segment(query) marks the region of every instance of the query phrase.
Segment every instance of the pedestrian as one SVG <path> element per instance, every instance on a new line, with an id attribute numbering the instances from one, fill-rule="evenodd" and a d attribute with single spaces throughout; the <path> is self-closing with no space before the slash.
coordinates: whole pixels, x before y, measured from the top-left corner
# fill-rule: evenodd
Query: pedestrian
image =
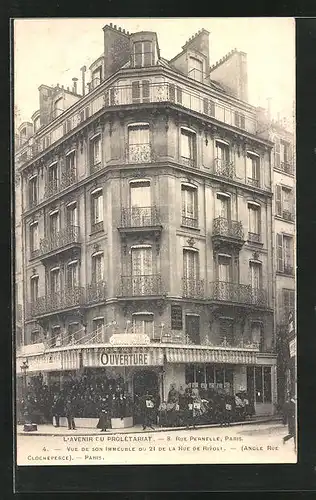
<path id="1" fill-rule="evenodd" d="M 227 426 L 231 425 L 232 422 L 236 413 L 235 401 L 234 397 L 229 394 L 228 390 L 226 390 L 224 396 L 224 425 Z"/>
<path id="2" fill-rule="evenodd" d="M 107 427 L 109 427 L 109 415 L 108 411 L 109 409 L 108 400 L 108 396 L 104 396 L 106 397 L 101 398 L 100 405 L 100 414 L 99 421 L 96 427 L 101 429 L 101 432 L 105 432 L 107 431 Z"/>
<path id="3" fill-rule="evenodd" d="M 60 416 L 62 415 L 63 409 L 63 404 L 62 399 L 60 394 L 55 394 L 53 398 L 52 410 L 53 426 L 54 424 L 54 418 L 55 420 L 55 427 L 59 427 L 60 425 Z"/>
<path id="4" fill-rule="evenodd" d="M 185 390 L 185 408 L 186 406 L 185 415 L 184 414 L 185 418 L 186 429 L 189 429 L 191 425 L 192 427 L 193 425 L 193 400 L 191 390 L 188 386 Z"/>
<path id="5" fill-rule="evenodd" d="M 167 404 L 168 418 L 168 422 L 171 427 L 175 427 L 177 424 L 178 413 L 179 403 L 179 394 L 175 387 L 175 384 L 171 384 L 170 389 L 168 395 Z"/>
<path id="6" fill-rule="evenodd" d="M 288 406 L 287 407 L 287 415 L 288 429 L 288 433 L 283 439 L 283 445 L 287 441 L 292 438 L 294 439 L 294 445 L 296 449 L 296 403 L 294 397 L 292 397 L 289 402 Z"/>
<path id="7" fill-rule="evenodd" d="M 192 391 L 193 412 L 192 417 L 193 415 L 193 429 L 197 429 L 196 428 L 197 423 L 199 423 L 201 417 L 206 410 L 205 409 L 200 396 L 198 388 L 194 388 Z"/>
<path id="8" fill-rule="evenodd" d="M 145 395 L 141 397 L 142 420 L 143 430 L 144 430 L 148 427 L 150 427 L 153 431 L 154 429 L 153 424 L 155 412 L 155 405 L 153 396 L 150 394 L 148 390 L 147 389 Z"/>
<path id="9" fill-rule="evenodd" d="M 66 416 L 68 424 L 68 429 L 71 430 L 76 430 L 75 422 L 74 419 L 75 403 L 74 399 L 71 395 L 67 398 L 66 402 L 65 407 Z"/>
<path id="10" fill-rule="evenodd" d="M 178 418 L 179 425 L 184 425 L 185 423 L 186 402 L 186 400 L 185 391 L 183 387 L 184 386 L 180 386 L 179 391 L 179 397 L 178 401 L 179 409 L 179 420 Z"/>

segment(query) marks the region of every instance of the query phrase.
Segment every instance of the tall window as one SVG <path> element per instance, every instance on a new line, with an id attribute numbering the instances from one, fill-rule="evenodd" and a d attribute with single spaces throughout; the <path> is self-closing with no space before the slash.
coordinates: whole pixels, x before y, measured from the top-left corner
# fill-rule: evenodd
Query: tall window
<path id="1" fill-rule="evenodd" d="M 100 84 L 102 80 L 102 68 L 101 66 L 97 68 L 92 72 L 92 88 L 94 88 Z"/>
<path id="2" fill-rule="evenodd" d="M 293 175 L 292 151 L 292 147 L 290 143 L 286 141 L 282 140 L 281 141 L 279 137 L 275 137 L 274 140 L 275 145 L 274 148 L 274 167 L 281 170 L 289 175 Z"/>
<path id="3" fill-rule="evenodd" d="M 132 103 L 141 103 L 150 102 L 150 81 L 148 80 L 144 80 L 140 81 L 138 80 L 132 82 Z"/>
<path id="4" fill-rule="evenodd" d="M 275 199 L 276 215 L 277 215 L 285 219 L 290 221 L 294 220 L 294 202 L 293 189 L 289 188 L 279 185 L 275 185 Z"/>
<path id="5" fill-rule="evenodd" d="M 261 289 L 262 287 L 262 267 L 261 263 L 254 262 L 250 262 L 250 273 L 251 287 L 254 289 Z"/>
<path id="6" fill-rule="evenodd" d="M 196 134 L 192 131 L 182 128 L 181 131 L 181 138 L 180 136 L 181 141 L 180 145 L 181 159 L 184 164 L 190 166 L 195 166 L 196 162 Z"/>
<path id="7" fill-rule="evenodd" d="M 262 347 L 263 337 L 263 326 L 262 322 L 255 321 L 251 323 L 251 341 L 259 345 L 259 347 Z"/>
<path id="8" fill-rule="evenodd" d="M 74 175 L 76 174 L 76 154 L 74 150 L 66 155 L 66 173 L 68 173 Z"/>
<path id="9" fill-rule="evenodd" d="M 242 129 L 245 129 L 245 116 L 244 114 L 239 112 L 235 112 L 235 117 L 234 115 L 235 122 L 235 126 Z"/>
<path id="10" fill-rule="evenodd" d="M 49 220 L 49 226 L 50 234 L 52 237 L 58 233 L 60 228 L 60 223 L 59 214 L 58 210 L 54 211 L 55 212 L 50 213 Z"/>
<path id="11" fill-rule="evenodd" d="M 128 127 L 128 156 L 129 162 L 134 163 L 141 163 L 150 161 L 151 157 L 150 153 L 149 130 L 149 124 L 136 124 Z"/>
<path id="12" fill-rule="evenodd" d="M 255 403 L 272 403 L 271 378 L 271 367 L 258 367 L 260 366 L 254 368 L 254 373 Z M 250 370 L 253 368 L 249 368 Z"/>
<path id="13" fill-rule="evenodd" d="M 182 104 L 182 88 L 171 83 L 168 84 L 169 92 L 169 99 L 170 101 L 175 103 Z"/>
<path id="14" fill-rule="evenodd" d="M 133 323 L 133 333 L 138 334 L 142 334 L 146 335 L 152 339 L 154 336 L 154 315 L 151 313 L 143 313 L 139 314 L 134 314 L 132 315 Z"/>
<path id="15" fill-rule="evenodd" d="M 230 255 L 224 254 L 218 254 L 218 281 L 223 282 L 229 283 L 232 282 L 232 258 Z"/>
<path id="16" fill-rule="evenodd" d="M 153 55 L 152 42 L 150 41 L 139 41 L 134 43 L 133 50 L 134 62 L 134 66 L 137 67 L 151 66 L 153 63 Z"/>
<path id="17" fill-rule="evenodd" d="M 97 318 L 93 319 L 93 339 L 91 339 L 91 343 L 98 342 L 104 342 L 105 340 L 104 322 L 104 318 Z"/>
<path id="18" fill-rule="evenodd" d="M 260 213 L 261 213 L 259 204 L 252 203 L 248 203 L 248 237 L 249 241 L 258 242 L 260 242 L 260 231 L 261 233 L 260 224 Z"/>
<path id="19" fill-rule="evenodd" d="M 51 184 L 55 184 L 56 186 L 58 179 L 58 167 L 57 163 L 55 163 L 49 167 L 48 172 L 48 182 Z"/>
<path id="20" fill-rule="evenodd" d="M 221 141 L 216 140 L 216 161 L 218 166 L 220 167 L 224 167 L 228 164 L 230 160 L 230 156 L 229 145 Z"/>
<path id="21" fill-rule="evenodd" d="M 38 181 L 37 176 L 33 176 L 29 181 L 29 206 L 32 207 L 36 205 L 38 201 Z"/>
<path id="22" fill-rule="evenodd" d="M 38 224 L 39 223 L 35 222 L 31 224 L 30 225 L 30 246 L 31 254 L 33 254 L 39 250 L 39 241 Z"/>
<path id="23" fill-rule="evenodd" d="M 142 295 L 147 294 L 152 292 L 154 286 L 157 284 L 153 282 L 153 272 L 152 251 L 152 247 L 139 247 L 137 248 L 133 247 L 131 253 L 131 259 L 132 281 L 132 290 L 134 295 Z"/>
<path id="24" fill-rule="evenodd" d="M 259 187 L 260 183 L 260 156 L 250 152 L 247 152 L 247 159 L 246 157 L 247 165 L 247 173 L 248 183 L 254 186 Z"/>
<path id="25" fill-rule="evenodd" d="M 38 295 L 39 277 L 37 276 L 32 276 L 30 282 L 31 301 L 32 303 L 36 303 L 38 299 Z"/>
<path id="26" fill-rule="evenodd" d="M 60 292 L 60 270 L 59 268 L 55 268 L 50 271 L 50 290 L 52 294 L 56 294 Z"/>
<path id="27" fill-rule="evenodd" d="M 199 253 L 196 251 L 191 250 L 187 249 L 183 249 L 183 275 L 185 280 L 194 281 L 198 280 L 199 278 Z"/>
<path id="28" fill-rule="evenodd" d="M 94 166 L 101 164 L 102 159 L 101 158 L 101 136 L 99 135 L 90 140 L 90 157 L 91 165 Z"/>
<path id="29" fill-rule="evenodd" d="M 148 225 L 151 225 L 153 219 L 151 209 L 151 190 L 150 181 L 142 180 L 144 181 L 134 181 L 130 183 L 130 198 L 131 218 L 131 222 L 132 226 L 136 227 L 140 227 Z"/>
<path id="30" fill-rule="evenodd" d="M 103 195 L 102 190 L 101 188 L 96 190 L 96 191 L 92 193 L 92 231 L 94 232 L 103 229 Z"/>
<path id="31" fill-rule="evenodd" d="M 98 252 L 92 256 L 92 282 L 95 283 L 99 283 L 104 281 L 104 256 L 103 252 Z"/>
<path id="32" fill-rule="evenodd" d="M 277 236 L 277 270 L 286 274 L 292 275 L 294 272 L 294 244 L 292 236 L 286 235 L 279 233 Z"/>
<path id="33" fill-rule="evenodd" d="M 203 62 L 196 58 L 190 56 L 189 61 L 189 70 L 188 74 L 189 76 L 197 81 L 202 82 L 203 80 Z"/>
<path id="34" fill-rule="evenodd" d="M 181 188 L 182 202 L 182 225 L 196 228 L 198 225 L 198 216 L 197 193 L 197 188 L 193 186 L 182 184 Z"/>
<path id="35" fill-rule="evenodd" d="M 233 345 L 234 339 L 234 322 L 232 318 L 227 318 L 221 317 L 219 320 L 219 332 L 220 342 L 226 343 L 226 341 L 228 345 Z"/>
<path id="36" fill-rule="evenodd" d="M 77 203 L 75 202 L 73 202 L 67 205 L 67 223 L 68 227 L 71 227 L 78 226 L 78 216 Z"/>
<path id="37" fill-rule="evenodd" d="M 200 316 L 195 314 L 186 314 L 185 319 L 185 328 L 186 342 L 189 343 L 196 345 L 200 345 Z"/>
<path id="38" fill-rule="evenodd" d="M 230 196 L 225 194 L 226 193 L 217 193 L 216 200 L 216 211 L 217 217 L 220 217 L 229 220 L 231 219 L 231 200 Z"/>
<path id="39" fill-rule="evenodd" d="M 69 289 L 73 289 L 77 287 L 79 283 L 78 263 L 78 261 L 72 261 L 74 262 L 70 262 L 67 266 L 67 286 Z"/>
<path id="40" fill-rule="evenodd" d="M 295 291 L 290 289 L 283 289 L 282 292 L 283 313 L 283 320 L 284 322 L 288 322 L 290 312 L 294 312 L 295 308 Z"/>

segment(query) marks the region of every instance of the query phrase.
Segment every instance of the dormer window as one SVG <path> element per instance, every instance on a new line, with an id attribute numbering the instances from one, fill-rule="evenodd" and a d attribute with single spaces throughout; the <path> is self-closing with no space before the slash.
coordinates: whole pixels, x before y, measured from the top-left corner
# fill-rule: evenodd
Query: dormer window
<path id="1" fill-rule="evenodd" d="M 203 80 L 203 62 L 200 60 L 194 57 L 190 57 L 189 60 L 189 67 L 188 76 L 193 79 L 197 81 L 202 82 Z"/>
<path id="2" fill-rule="evenodd" d="M 153 57 L 152 42 L 150 41 L 137 41 L 136 43 L 135 41 L 133 48 L 134 66 L 137 67 L 151 66 L 153 63 Z"/>
<path id="3" fill-rule="evenodd" d="M 100 85 L 102 78 L 102 68 L 100 65 L 99 67 L 95 69 L 92 73 L 92 88 L 94 88 L 99 85 Z"/>

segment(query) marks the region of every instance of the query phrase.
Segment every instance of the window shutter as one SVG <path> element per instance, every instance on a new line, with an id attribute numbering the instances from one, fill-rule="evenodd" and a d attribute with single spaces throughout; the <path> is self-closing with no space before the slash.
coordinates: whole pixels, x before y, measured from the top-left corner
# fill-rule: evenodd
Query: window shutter
<path id="1" fill-rule="evenodd" d="M 284 268 L 283 248 L 283 235 L 281 234 L 277 234 L 277 270 L 281 272 L 283 272 Z"/>
<path id="2" fill-rule="evenodd" d="M 178 104 L 182 104 L 182 90 L 181 88 L 177 86 L 177 100 Z"/>
<path id="3" fill-rule="evenodd" d="M 275 163 L 275 168 L 280 168 L 280 141 L 279 137 L 275 137 L 274 157 Z"/>
<path id="4" fill-rule="evenodd" d="M 282 189 L 280 185 L 276 185 L 275 198 L 275 204 L 276 214 L 280 216 L 282 215 Z"/>
<path id="5" fill-rule="evenodd" d="M 133 81 L 132 84 L 132 102 L 135 103 L 139 103 L 140 101 L 140 82 L 138 81 Z"/>
<path id="6" fill-rule="evenodd" d="M 175 102 L 175 85 L 173 84 L 169 84 L 169 99 L 171 102 Z"/>
<path id="7" fill-rule="evenodd" d="M 143 80 L 142 83 L 142 92 L 143 102 L 150 102 L 150 81 L 148 80 Z"/>

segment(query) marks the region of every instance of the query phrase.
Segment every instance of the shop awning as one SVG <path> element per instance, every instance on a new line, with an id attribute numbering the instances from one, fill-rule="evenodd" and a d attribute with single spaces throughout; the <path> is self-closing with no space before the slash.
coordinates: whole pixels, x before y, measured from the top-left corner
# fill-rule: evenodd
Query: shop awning
<path id="1" fill-rule="evenodd" d="M 253 350 L 232 349 L 226 348 L 219 349 L 205 348 L 166 348 L 166 361 L 172 363 L 219 363 L 242 364 L 255 364 L 257 352 Z"/>

